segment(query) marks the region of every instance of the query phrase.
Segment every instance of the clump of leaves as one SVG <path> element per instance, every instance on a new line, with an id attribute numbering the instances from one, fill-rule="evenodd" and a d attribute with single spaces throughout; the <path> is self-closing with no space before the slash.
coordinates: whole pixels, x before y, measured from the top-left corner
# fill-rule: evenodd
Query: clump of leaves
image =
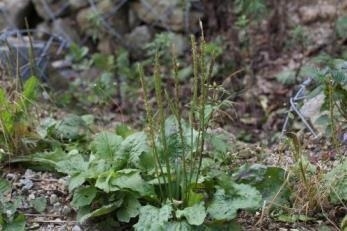
<path id="1" fill-rule="evenodd" d="M 333 59 L 328 57 L 327 66 L 324 68 L 315 72 L 313 78 L 319 83 L 319 87 L 323 92 L 325 96 L 321 111 L 325 111 L 329 113 L 323 115 L 319 118 L 318 118 L 321 123 L 325 123 L 326 131 L 327 135 L 331 136 L 334 146 L 338 147 L 341 143 L 337 134 L 341 134 L 338 132 L 344 129 L 346 125 L 347 117 L 347 75 L 345 69 L 347 67 L 347 63 L 343 60 L 339 59 Z M 323 59 L 326 60 L 327 58 Z"/>
<path id="2" fill-rule="evenodd" d="M 141 68 L 139 68 L 147 113 L 147 127 L 144 131 L 134 132 L 122 126 L 117 128 L 115 132 L 108 132 L 104 131 L 96 134 L 86 151 L 75 147 L 66 152 L 57 149 L 50 154 L 37 154 L 31 160 L 46 162 L 53 166 L 56 170 L 69 176 L 69 182 L 68 187 L 73 196 L 71 203 L 78 211 L 78 220 L 82 222 L 98 217 L 111 215 L 119 223 L 130 223 L 138 220 L 134 226 L 135 230 L 150 230 L 192 228 L 197 226 L 206 227 L 221 227 L 225 224 L 230 225 L 237 216 L 237 211 L 241 209 L 255 210 L 261 206 L 262 195 L 256 188 L 244 183 L 238 183 L 216 163 L 214 153 L 205 149 L 208 135 L 207 130 L 214 112 L 220 103 L 209 99 L 209 81 L 213 68 L 213 58 L 208 60 L 205 55 L 206 43 L 201 39 L 199 46 L 192 36 L 193 68 L 193 93 L 187 118 L 183 116 L 183 107 L 178 98 L 179 84 L 176 59 L 173 60 L 174 89 L 171 94 L 163 89 L 161 80 L 158 54 L 155 60 L 154 77 L 156 108 L 150 104 L 146 81 Z M 48 126 L 48 130 L 59 130 L 58 123 Z M 206 62 L 212 60 L 212 65 Z"/>
<path id="3" fill-rule="evenodd" d="M 30 147 L 33 143 L 33 140 L 36 136 L 31 125 L 31 118 L 28 118 L 29 110 L 36 98 L 38 91 L 38 87 L 39 83 L 36 77 L 32 76 L 27 80 L 21 88 L 12 92 L 6 92 L 5 88 L 0 87 L 0 135 L 1 133 L 0 142 L 1 146 L 5 148 L 7 153 L 14 154 L 19 154 L 27 152 Z"/>
<path id="4" fill-rule="evenodd" d="M 9 182 L 5 180 L 0 178 L 0 229 L 5 231 L 6 230 L 16 230 L 20 231 L 25 230 L 25 216 L 17 211 L 17 210 L 21 203 L 21 199 L 17 198 L 10 200 L 4 196 L 7 195 L 11 189 Z"/>

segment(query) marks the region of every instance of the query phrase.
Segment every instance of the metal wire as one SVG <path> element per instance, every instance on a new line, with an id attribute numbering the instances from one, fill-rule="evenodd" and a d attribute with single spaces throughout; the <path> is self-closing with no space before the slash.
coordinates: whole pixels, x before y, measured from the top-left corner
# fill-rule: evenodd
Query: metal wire
<path id="1" fill-rule="evenodd" d="M 305 99 L 305 93 L 307 86 L 311 83 L 312 79 L 313 78 L 308 78 L 301 84 L 299 89 L 294 96 L 295 97 L 291 97 L 289 101 L 290 103 L 290 108 L 288 112 L 284 123 L 282 128 L 281 137 L 285 137 L 284 136 L 287 131 L 288 124 L 289 122 L 290 116 L 293 112 L 299 117 L 306 127 L 314 136 L 316 139 L 318 136 L 318 135 L 311 126 L 304 116 L 300 111 L 297 106 L 297 102 L 302 100 Z"/>
<path id="2" fill-rule="evenodd" d="M 39 32 L 44 33 L 49 36 L 47 41 L 38 40 L 34 40 L 34 34 L 38 32 L 38 30 L 32 29 L 24 30 L 12 29 L 8 29 L 1 33 L 0 34 L 0 42 L 2 46 L 6 46 L 8 49 L 8 54 L 1 55 L 3 60 L 7 56 L 8 56 L 6 62 L 13 61 L 16 59 L 11 60 L 11 55 L 12 57 L 15 49 L 16 53 L 16 56 L 22 60 L 23 62 L 19 68 L 20 73 L 19 74 L 21 78 L 25 79 L 29 76 L 32 69 L 34 69 L 38 77 L 45 81 L 47 77 L 45 73 L 48 63 L 48 61 L 53 54 L 50 54 L 50 50 L 53 45 L 58 45 L 54 55 L 60 55 L 63 50 L 69 46 L 69 42 L 59 36 L 42 31 Z M 42 49 L 40 46 L 38 49 L 39 54 L 31 60 L 30 59 L 29 55 L 25 53 L 26 51 L 22 49 L 18 49 L 15 44 L 11 44 L 10 38 L 15 38 L 28 46 L 28 50 L 37 45 L 42 45 Z M 24 39 L 24 35 L 29 35 L 32 42 L 29 42 Z M 15 61 L 18 62 L 18 60 Z"/>

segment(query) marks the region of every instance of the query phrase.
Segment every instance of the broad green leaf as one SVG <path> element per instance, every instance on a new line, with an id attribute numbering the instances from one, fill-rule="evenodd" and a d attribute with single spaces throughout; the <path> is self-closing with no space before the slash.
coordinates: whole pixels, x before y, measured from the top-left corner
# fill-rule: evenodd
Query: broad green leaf
<path id="1" fill-rule="evenodd" d="M 87 177 L 86 173 L 82 172 L 83 173 L 78 173 L 71 176 L 70 175 L 68 186 L 68 188 L 70 192 L 74 190 L 76 188 L 80 186 L 86 181 Z"/>
<path id="2" fill-rule="evenodd" d="M 115 155 L 119 148 L 122 141 L 122 137 L 110 132 L 102 132 L 98 134 L 97 134 L 92 143 L 92 146 L 95 150 L 96 154 L 98 158 L 105 159 L 111 161 L 112 161 Z"/>
<path id="3" fill-rule="evenodd" d="M 27 155 L 13 158 L 10 162 L 13 163 L 19 163 L 27 165 L 25 166 L 30 166 L 30 168 L 40 171 L 55 171 L 57 168 L 57 163 L 67 158 L 68 158 L 66 152 L 59 148 L 56 149 L 50 152 L 35 153 L 31 155 Z"/>
<path id="4" fill-rule="evenodd" d="M 0 178 L 0 197 L 1 197 L 7 193 L 11 190 L 11 186 L 9 182 L 7 180 Z"/>
<path id="5" fill-rule="evenodd" d="M 5 223 L 2 228 L 3 231 L 24 231 L 25 229 L 25 216 L 22 214 L 18 214 L 13 221 L 9 223 Z"/>
<path id="6" fill-rule="evenodd" d="M 37 133 L 39 134 L 41 138 L 46 138 L 49 133 L 49 130 L 52 129 L 53 129 L 57 122 L 55 119 L 48 117 L 49 118 L 45 118 L 40 121 L 40 125 L 36 128 Z"/>
<path id="7" fill-rule="evenodd" d="M 188 222 L 184 220 L 182 221 L 172 221 L 166 224 L 165 229 L 163 230 L 170 231 L 191 231 L 196 230 L 194 226 L 193 228 L 190 224 L 186 223 Z"/>
<path id="8" fill-rule="evenodd" d="M 95 117 L 93 115 L 89 114 L 84 114 L 86 115 L 82 115 L 81 118 L 85 123 L 87 126 L 90 126 L 94 124 Z"/>
<path id="9" fill-rule="evenodd" d="M 169 205 L 163 205 L 163 207 L 159 208 L 150 205 L 146 205 L 141 207 L 139 213 L 139 219 L 137 223 L 132 227 L 134 227 L 136 231 L 143 231 L 154 230 L 159 231 L 163 230 L 164 231 L 167 224 L 169 220 L 172 216 L 171 214 L 172 212 L 172 207 Z"/>
<path id="10" fill-rule="evenodd" d="M 79 208 L 88 205 L 90 205 L 94 198 L 95 198 L 97 191 L 98 190 L 94 187 L 92 186 L 88 186 L 86 187 L 82 187 L 75 190 L 73 195 L 73 199 L 70 204 L 76 208 Z"/>
<path id="11" fill-rule="evenodd" d="M 128 163 L 134 166 L 135 167 L 142 169 L 150 169 L 153 167 L 154 163 L 153 157 L 149 154 L 149 148 L 147 142 L 147 137 L 145 133 L 143 132 L 137 132 L 135 133 L 130 135 L 125 138 L 121 145 L 120 150 L 121 153 L 128 158 Z"/>
<path id="12" fill-rule="evenodd" d="M 116 172 L 112 171 L 106 172 L 98 177 L 97 181 L 95 186 L 107 192 L 113 191 L 124 190 L 128 191 L 128 190 L 139 193 L 139 195 L 144 196 L 149 195 L 153 195 L 153 187 L 141 178 L 139 170 L 133 169 L 124 169 Z"/>
<path id="13" fill-rule="evenodd" d="M 194 225 L 198 226 L 202 224 L 203 224 L 207 214 L 206 215 L 206 210 L 204 204 L 204 202 L 201 202 L 196 204 L 191 207 L 184 208 L 183 210 L 177 210 L 176 213 L 176 217 L 178 218 L 185 217 L 187 221 L 190 225 Z"/>
<path id="14" fill-rule="evenodd" d="M 56 123 L 56 124 L 52 132 L 53 132 L 53 136 L 59 139 L 65 140 L 69 140 L 73 141 L 78 139 L 82 137 L 87 133 L 88 129 L 87 125 L 85 123 L 79 116 L 75 115 L 69 115 L 62 120 Z"/>
<path id="15" fill-rule="evenodd" d="M 189 195 L 189 197 L 188 206 L 192 206 L 199 203 L 200 202 L 204 200 L 204 196 L 203 193 L 199 193 L 195 192 L 192 190 L 190 190 Z"/>
<path id="16" fill-rule="evenodd" d="M 88 213 L 80 218 L 79 222 L 82 223 L 83 223 L 92 218 L 102 216 L 108 214 L 112 212 L 121 206 L 123 202 L 123 200 L 119 200 L 115 202 L 107 205 L 105 205 L 89 213 Z"/>
<path id="17" fill-rule="evenodd" d="M 241 166 L 239 170 L 232 175 L 237 183 L 242 183 L 247 184 L 253 186 L 262 193 L 263 200 L 271 201 L 276 195 L 276 201 L 282 203 L 288 202 L 290 195 L 289 189 L 283 186 L 285 179 L 285 170 L 281 168 L 277 167 L 268 167 L 263 165 L 258 164 L 246 165 Z M 280 193 L 279 190 L 283 190 Z"/>
<path id="18" fill-rule="evenodd" d="M 207 211 L 213 219 L 220 220 L 225 220 L 229 221 L 233 219 L 237 216 L 237 211 L 240 209 L 255 209 L 260 207 L 261 203 L 261 194 L 257 190 L 250 186 L 243 184 L 233 184 L 235 191 L 233 195 L 227 195 L 224 189 L 218 188 L 214 195 L 213 199 L 211 203 L 208 207 Z"/>
<path id="19" fill-rule="evenodd" d="M 31 202 L 32 207 L 38 212 L 41 213 L 45 210 L 47 205 L 47 201 L 45 197 L 38 197 L 36 198 L 32 201 Z"/>
<path id="20" fill-rule="evenodd" d="M 128 223 L 130 220 L 130 219 L 135 217 L 139 215 L 139 210 L 141 206 L 141 205 L 137 199 L 134 197 L 129 195 L 124 198 L 124 201 L 121 208 L 117 210 L 117 217 L 119 221 Z"/>
<path id="21" fill-rule="evenodd" d="M 56 164 L 56 170 L 59 172 L 65 173 L 70 175 L 78 173 L 83 173 L 87 171 L 88 171 L 88 167 L 89 163 L 86 161 L 85 160 L 82 155 L 78 154 L 67 154 L 64 160 L 60 161 Z"/>
<path id="22" fill-rule="evenodd" d="M 345 159 L 345 160 L 336 166 L 329 172 L 326 174 L 325 179 L 325 184 L 330 190 L 330 199 L 332 203 L 337 204 L 341 202 L 341 200 L 346 201 L 347 201 L 347 171 L 346 173 L 347 165 L 347 159 Z"/>

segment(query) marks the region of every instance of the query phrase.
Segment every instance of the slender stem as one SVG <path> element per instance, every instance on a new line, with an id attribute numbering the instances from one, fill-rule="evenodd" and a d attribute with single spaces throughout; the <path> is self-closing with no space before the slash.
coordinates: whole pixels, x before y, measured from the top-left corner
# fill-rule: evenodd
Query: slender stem
<path id="1" fill-rule="evenodd" d="M 154 76 L 155 86 L 156 100 L 158 105 L 159 115 L 160 135 L 163 148 L 163 155 L 167 170 L 168 180 L 168 194 L 171 201 L 173 200 L 172 195 L 172 182 L 173 184 L 171 173 L 171 169 L 169 157 L 169 152 L 166 138 L 165 123 L 165 116 L 163 100 L 162 95 L 162 91 L 161 80 L 159 70 L 160 67 L 159 62 L 159 56 L 157 51 L 155 58 Z"/>
<path id="2" fill-rule="evenodd" d="M 146 110 L 148 126 L 149 126 L 149 131 L 151 146 L 153 149 L 154 156 L 156 161 L 155 166 L 155 170 L 157 175 L 159 186 L 159 190 L 161 195 L 161 199 L 163 199 L 164 195 L 160 178 L 161 175 L 164 175 L 163 168 L 161 164 L 156 144 L 155 143 L 155 137 L 154 126 L 153 115 L 150 104 L 149 103 L 147 89 L 144 79 L 143 69 L 139 64 L 138 66 L 138 70 L 143 91 L 144 91 L 144 101 Z M 164 176 L 164 183 L 166 186 L 166 180 Z"/>

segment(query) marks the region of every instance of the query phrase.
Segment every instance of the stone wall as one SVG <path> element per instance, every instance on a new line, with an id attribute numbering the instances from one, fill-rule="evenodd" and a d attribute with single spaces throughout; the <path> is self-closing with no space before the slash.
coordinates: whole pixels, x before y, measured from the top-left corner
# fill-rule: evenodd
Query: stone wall
<path id="1" fill-rule="evenodd" d="M 84 0 L 4 0 L 0 2 L 1 15 L 0 22 L 0 29 L 3 30 L 10 28 L 26 29 L 25 19 L 27 19 L 30 28 L 35 29 L 38 36 L 50 34 L 59 35 L 71 44 L 72 42 L 83 45 L 87 43 L 93 45 L 98 51 L 106 53 L 114 53 L 120 46 L 128 48 L 134 58 L 140 58 L 145 45 L 153 39 L 156 33 L 164 31 L 169 31 L 174 33 L 175 37 L 174 43 L 178 49 L 178 53 L 183 53 L 185 48 L 185 34 L 199 31 L 199 21 L 204 15 L 202 3 L 198 0 Z"/>

